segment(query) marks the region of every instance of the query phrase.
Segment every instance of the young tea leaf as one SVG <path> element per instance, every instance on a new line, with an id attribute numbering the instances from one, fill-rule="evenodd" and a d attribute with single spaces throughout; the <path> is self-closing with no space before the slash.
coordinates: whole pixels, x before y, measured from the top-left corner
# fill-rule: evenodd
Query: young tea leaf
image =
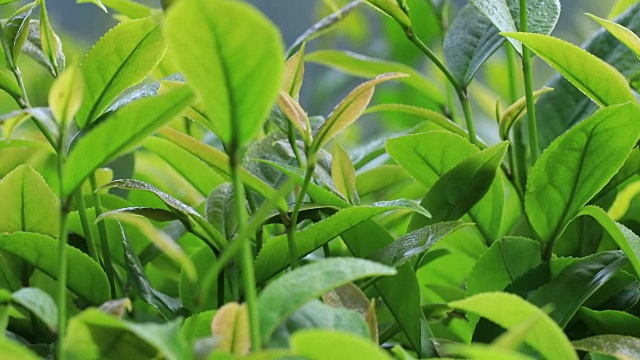
<path id="1" fill-rule="evenodd" d="M 117 25 L 103 36 L 92 48 L 83 61 L 81 67 L 85 82 L 84 100 L 76 118 L 76 122 L 80 128 L 84 128 L 98 118 L 112 102 L 117 97 L 126 89 L 141 82 L 153 71 L 164 55 L 167 45 L 162 36 L 161 31 L 155 19 L 149 18 L 128 21 Z M 115 47 L 119 51 L 114 51 Z"/>
<path id="2" fill-rule="evenodd" d="M 284 91 L 294 99 L 298 98 L 304 75 L 305 67 L 304 68 L 305 56 L 305 45 L 303 44 L 297 52 L 286 61 L 284 71 L 284 76 L 282 90 Z"/>
<path id="3" fill-rule="evenodd" d="M 64 61 L 64 54 L 62 50 L 62 44 L 59 38 L 52 28 L 49 19 L 45 1 L 40 1 L 40 35 L 41 49 L 51 65 L 51 69 L 54 76 L 56 76 L 62 72 L 65 66 Z M 82 92 L 83 88 L 78 91 Z"/>
<path id="4" fill-rule="evenodd" d="M 376 276 L 388 276 L 397 273 L 394 269 L 371 261 L 354 258 L 331 258 L 298 268 L 282 276 L 270 283 L 263 289 L 258 298 L 258 304 L 260 316 L 260 330 L 263 340 L 267 341 L 271 336 L 274 330 L 292 313 L 307 302 L 333 289 L 350 282 L 367 277 Z"/>
<path id="5" fill-rule="evenodd" d="M 54 117 L 61 123 L 63 128 L 72 120 L 79 110 L 82 105 L 84 88 L 84 80 L 80 68 L 73 64 L 65 69 L 54 82 L 49 92 L 48 102 Z"/>
<path id="6" fill-rule="evenodd" d="M 504 140 L 509 139 L 509 132 L 521 117 L 525 115 L 527 110 L 526 105 L 527 101 L 526 97 L 522 97 L 511 105 L 503 112 L 501 117 L 499 121 L 499 129 L 500 137 Z M 554 89 L 544 86 L 539 90 L 535 91 L 533 94 L 533 99 L 537 100 L 541 95 L 554 90 Z"/>
<path id="7" fill-rule="evenodd" d="M 548 35 L 528 33 L 513 33 L 505 32 L 503 35 L 520 41 L 537 54 L 587 96 L 601 106 L 606 106 L 623 103 L 635 100 L 627 81 L 614 67 L 584 50 L 574 45 L 557 38 Z"/>
<path id="8" fill-rule="evenodd" d="M 591 14 L 586 14 L 593 19 L 606 29 L 606 30 L 623 43 L 630 49 L 640 58 L 640 38 L 634 33 L 628 29 L 623 26 L 609 20 L 603 19 Z"/>
<path id="9" fill-rule="evenodd" d="M 404 29 L 411 29 L 411 21 L 408 15 L 408 11 L 405 7 L 401 7 L 401 2 L 394 0 L 365 0 L 365 2 L 369 4 L 386 15 L 390 17 L 396 21 Z"/>
<path id="10" fill-rule="evenodd" d="M 327 330 L 315 329 L 313 330 L 305 330 L 297 332 L 293 335 L 290 341 L 292 351 L 298 356 L 311 359 L 328 359 L 343 360 L 359 358 L 373 360 L 388 360 L 392 359 L 388 354 L 372 342 L 355 335 L 341 332 Z"/>
<path id="11" fill-rule="evenodd" d="M 348 154 L 339 144 L 338 142 L 334 142 L 334 149 L 332 159 L 332 178 L 337 190 L 349 201 L 349 203 L 357 205 L 359 202 L 359 198 L 355 186 L 355 170 Z"/>
<path id="12" fill-rule="evenodd" d="M 219 339 L 215 348 L 217 350 L 241 356 L 249 353 L 250 347 L 249 324 L 247 307 L 246 304 L 239 304 L 236 302 L 231 302 L 220 307 L 211 322 L 211 333 L 213 337 Z"/>
<path id="13" fill-rule="evenodd" d="M 560 236 L 566 226 L 582 207 L 602 189 L 624 163 L 626 159 L 640 137 L 640 127 L 637 120 L 640 109 L 637 104 L 625 104 L 604 108 L 568 131 L 551 144 L 532 168 L 527 183 L 525 198 L 525 210 L 533 228 L 543 241 L 552 241 Z"/>
<path id="14" fill-rule="evenodd" d="M 179 2 L 173 5 L 166 18 L 165 34 L 171 45 L 175 59 L 189 83 L 202 100 L 208 116 L 216 119 L 217 135 L 225 145 L 242 146 L 255 138 L 281 88 L 284 69 L 282 56 L 284 49 L 280 35 L 276 27 L 263 15 L 250 5 L 242 2 L 192 0 Z M 251 24 L 251 26 L 238 26 L 238 23 Z M 247 41 L 251 41 L 252 47 L 245 46 Z"/>
<path id="15" fill-rule="evenodd" d="M 8 65 L 15 67 L 17 66 L 18 58 L 27 39 L 31 15 L 37 4 L 35 1 L 17 10 L 4 24 L 3 30 L 6 40 L 8 43 L 9 53 L 5 54 Z"/>

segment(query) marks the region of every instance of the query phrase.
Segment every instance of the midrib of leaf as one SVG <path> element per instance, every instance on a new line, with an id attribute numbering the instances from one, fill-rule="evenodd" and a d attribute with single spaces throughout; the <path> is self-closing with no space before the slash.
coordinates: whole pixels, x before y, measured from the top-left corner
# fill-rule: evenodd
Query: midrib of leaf
<path id="1" fill-rule="evenodd" d="M 544 57 L 549 63 L 554 64 L 551 66 L 561 69 L 567 73 L 571 74 L 573 72 L 566 70 L 568 69 L 562 66 L 558 63 L 554 61 L 550 58 L 546 56 Z M 612 105 L 602 99 L 595 93 L 589 90 L 588 91 L 595 99 L 596 97 L 596 101 L 599 105 L 602 104 L 601 106 L 605 106 Z M 582 81 L 577 77 L 572 75 L 572 79 L 578 83 L 586 89 L 590 88 Z M 581 91 L 583 90 L 578 89 Z"/>
<path id="2" fill-rule="evenodd" d="M 119 66 L 114 74 L 105 85 L 100 93 L 96 99 L 87 117 L 87 125 L 91 122 L 94 115 L 96 111 L 102 100 L 111 86 L 126 64 L 147 39 L 153 32 L 157 30 L 157 25 L 151 31 L 147 33 L 141 41 L 137 43 L 133 50 L 125 57 L 123 62 Z"/>
<path id="3" fill-rule="evenodd" d="M 370 97 L 373 96 L 373 92 L 376 86 L 367 88 L 360 92 L 353 99 L 346 103 L 342 110 L 340 110 L 334 118 L 333 114 L 329 117 L 337 120 L 330 124 L 331 126 L 326 128 L 326 131 L 322 131 L 321 136 L 318 140 L 318 144 L 321 146 L 330 130 L 335 126 L 340 118 L 350 107 L 353 103 L 359 100 L 360 96 L 364 95 L 366 92 L 371 91 L 372 93 Z M 337 108 L 342 106 L 342 103 L 339 103 L 334 111 L 339 109 Z"/>

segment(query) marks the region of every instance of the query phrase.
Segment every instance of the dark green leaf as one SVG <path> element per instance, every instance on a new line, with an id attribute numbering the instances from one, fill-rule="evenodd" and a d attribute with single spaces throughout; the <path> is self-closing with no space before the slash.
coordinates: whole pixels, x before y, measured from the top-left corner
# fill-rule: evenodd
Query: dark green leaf
<path id="1" fill-rule="evenodd" d="M 260 330 L 263 340 L 268 340 L 277 327 L 289 316 L 308 301 L 346 283 L 367 277 L 376 276 L 386 276 L 393 275 L 397 272 L 392 268 L 366 260 L 354 258 L 331 258 L 298 268 L 282 276 L 268 284 L 259 295 L 258 302 L 260 317 Z"/>
<path id="2" fill-rule="evenodd" d="M 622 166 L 640 136 L 640 127 L 637 119 L 640 109 L 635 103 L 606 107 L 565 133 L 550 145 L 533 167 L 528 178 L 525 197 L 525 209 L 532 226 L 543 241 L 552 241 L 560 236 L 567 225 L 584 205 L 600 191 Z"/>
<path id="3" fill-rule="evenodd" d="M 596 291 L 614 276 L 628 261 L 620 251 L 601 252 L 578 260 L 568 266 L 555 278 L 550 282 L 540 287 L 528 297 L 528 301 L 541 307 L 552 303 L 553 308 L 549 316 L 553 319 L 563 328 L 567 325 L 583 303 Z"/>
<path id="4" fill-rule="evenodd" d="M 46 324 L 50 331 L 55 332 L 57 328 L 58 320 L 58 310 L 54 301 L 47 293 L 37 288 L 24 287 L 12 294 L 12 300 L 30 311 L 39 319 Z"/>
<path id="5" fill-rule="evenodd" d="M 617 359 L 633 359 L 640 358 L 640 339 L 635 337 L 615 335 L 599 335 L 588 338 L 572 342 L 573 346 L 578 350 L 613 356 Z"/>
<path id="6" fill-rule="evenodd" d="M 584 307 L 582 307 L 577 314 L 577 317 L 587 325 L 592 332 L 598 335 L 612 334 L 632 336 L 640 338 L 640 318 L 627 312 L 610 310 L 601 311 L 597 311 Z"/>
<path id="7" fill-rule="evenodd" d="M 0 249 L 18 257 L 34 266 L 54 279 L 58 278 L 58 253 L 59 241 L 48 236 L 35 233 L 16 232 L 12 234 L 0 234 Z M 109 299 L 110 289 L 106 275 L 100 266 L 88 256 L 76 248 L 68 246 L 68 275 L 67 288 L 91 304 L 98 305 Z"/>
<path id="8" fill-rule="evenodd" d="M 10 54 L 5 54 L 8 64 L 14 64 L 17 68 L 17 62 L 23 46 L 28 37 L 30 20 L 32 12 L 37 5 L 37 2 L 33 2 L 16 11 L 6 22 L 3 27 L 4 34 L 9 48 Z"/>
<path id="9" fill-rule="evenodd" d="M 183 109 L 193 101 L 193 94 L 188 88 L 184 87 L 166 94 L 154 97 L 145 98 L 121 108 L 92 128 L 78 140 L 71 150 L 66 165 L 63 183 L 64 194 L 70 194 L 81 184 L 84 179 L 96 169 L 136 145 L 147 136 L 181 113 Z M 124 128 L 128 129 L 126 132 L 120 131 Z"/>

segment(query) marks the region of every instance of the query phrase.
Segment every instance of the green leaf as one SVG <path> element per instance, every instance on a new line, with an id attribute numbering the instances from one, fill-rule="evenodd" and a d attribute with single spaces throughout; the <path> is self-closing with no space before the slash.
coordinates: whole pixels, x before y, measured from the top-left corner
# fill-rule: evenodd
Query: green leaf
<path id="1" fill-rule="evenodd" d="M 217 310 L 210 310 L 194 314 L 185 319 L 181 329 L 181 335 L 192 345 L 199 339 L 211 336 L 211 322 Z"/>
<path id="2" fill-rule="evenodd" d="M 571 342 L 573 346 L 578 350 L 601 354 L 612 356 L 622 360 L 640 358 L 640 339 L 635 337 L 615 335 L 599 335 Z"/>
<path id="3" fill-rule="evenodd" d="M 470 83 L 481 66 L 502 44 L 504 40 L 501 37 L 498 31 L 491 21 L 481 13 L 472 4 L 466 4 L 457 14 L 450 26 L 446 34 L 443 49 L 444 57 L 447 65 L 454 77 L 461 86 L 465 87 Z"/>
<path id="4" fill-rule="evenodd" d="M 558 325 L 540 309 L 514 294 L 492 292 L 479 294 L 459 301 L 450 302 L 448 306 L 458 309 L 475 313 L 499 325 L 508 330 L 533 318 L 542 318 L 525 338 L 525 342 L 546 358 L 578 359 L 577 355 L 573 349 L 569 340 Z"/>
<path id="5" fill-rule="evenodd" d="M 26 40 L 22 48 L 22 53 L 34 60 L 48 71 L 53 77 L 57 77 L 60 72 L 64 69 L 66 61 L 65 55 L 63 51 L 61 39 L 50 29 L 43 29 L 44 25 L 40 22 L 43 20 L 31 20 L 29 27 L 29 32 Z M 54 49 L 45 49 L 45 46 L 58 46 Z M 50 58 L 50 56 L 56 58 L 54 63 Z M 46 36 L 52 37 L 49 39 L 45 39 Z M 52 51 L 52 54 L 48 54 L 47 51 Z M 48 18 L 44 20 L 48 24 Z"/>
<path id="6" fill-rule="evenodd" d="M 17 62 L 23 46 L 26 42 L 29 31 L 29 27 L 31 15 L 37 4 L 35 1 L 16 11 L 6 22 L 3 27 L 4 35 L 8 44 L 10 54 L 4 54 L 7 58 L 7 64 L 14 64 L 12 66 L 17 67 Z"/>
<path id="7" fill-rule="evenodd" d="M 519 119 L 527 113 L 527 101 L 526 96 L 523 96 L 514 103 L 507 108 L 503 113 L 499 121 L 499 129 L 500 137 L 504 140 L 509 139 L 509 132 Z M 541 95 L 554 90 L 554 89 L 544 86 L 541 89 L 533 92 L 533 97 L 534 101 L 538 99 Z"/>
<path id="8" fill-rule="evenodd" d="M 207 195 L 217 186 L 223 183 L 224 179 L 213 169 L 197 157 L 178 145 L 168 140 L 156 137 L 147 137 L 143 143 L 143 147 L 155 153 L 176 170 L 188 182 L 203 195 Z"/>
<path id="9" fill-rule="evenodd" d="M 195 0 L 191 1 L 181 1 L 173 5 L 166 18 L 165 33 L 172 47 L 176 62 L 181 69 L 189 83 L 202 100 L 208 116 L 215 120 L 216 134 L 226 145 L 241 146 L 254 139 L 260 130 L 281 88 L 284 69 L 282 56 L 284 49 L 280 35 L 276 27 L 262 14 L 250 5 L 240 2 Z M 246 47 L 245 41 L 251 41 L 252 47 Z M 239 22 L 251 26 L 237 26 Z"/>
<path id="10" fill-rule="evenodd" d="M 143 81 L 153 70 L 161 60 L 167 48 L 160 29 L 155 19 L 149 18 L 128 21 L 117 25 L 103 36 L 92 48 L 83 61 L 81 67 L 85 82 L 84 100 L 76 118 L 76 122 L 80 128 L 84 128 L 98 118 L 113 101 L 126 89 Z"/>
<path id="11" fill-rule="evenodd" d="M 608 19 L 612 19 L 618 16 L 624 12 L 633 5 L 634 5 L 640 1 L 637 0 L 617 0 L 612 6 L 608 15 Z"/>
<path id="12" fill-rule="evenodd" d="M 20 99 L 22 94 L 17 82 L 15 78 L 10 74 L 4 70 L 0 70 L 0 89 L 4 91 L 8 94 L 15 99 Z"/>
<path id="13" fill-rule="evenodd" d="M 101 9 L 106 13 L 108 12 L 106 8 L 103 4 L 101 0 L 76 0 L 77 5 L 78 4 L 83 3 L 91 3 L 95 5 Z"/>
<path id="14" fill-rule="evenodd" d="M 408 233 L 402 236 L 392 243 L 382 249 L 379 250 L 369 257 L 371 260 L 394 267 L 397 267 L 422 254 L 429 250 L 436 242 L 453 232 L 463 227 L 471 225 L 472 224 L 457 221 L 451 222 L 442 222 L 426 226 Z"/>
<path id="15" fill-rule="evenodd" d="M 42 359 L 23 345 L 15 341 L 11 340 L 4 336 L 0 338 L 0 357 L 3 357 L 7 359 L 35 360 Z M 4 0 L 0 0 L 0 4 L 4 4 L 15 0 Z"/>
<path id="16" fill-rule="evenodd" d="M 616 274 L 627 262 L 627 258 L 619 251 L 610 251 L 608 252 L 601 252 L 578 260 L 568 266 L 554 279 L 539 288 L 530 295 L 527 300 L 533 304 L 540 306 L 552 304 L 553 308 L 549 316 L 557 322 L 561 328 L 565 327 L 585 301 Z"/>
<path id="17" fill-rule="evenodd" d="M 443 221 L 451 221 L 459 219 L 483 198 L 492 185 L 508 147 L 508 140 L 486 149 L 472 155 L 441 176 L 433 185 L 420 204 L 428 208 L 433 215 L 430 220 L 414 216 L 409 227 L 414 229 L 418 227 Z"/>
<path id="18" fill-rule="evenodd" d="M 20 165 L 4 177 L 0 182 L 0 197 L 3 201 L 0 205 L 2 209 L 0 219 L 0 232 L 11 233 L 21 231 L 39 233 L 58 238 L 60 231 L 60 204 L 56 196 L 39 173 L 28 165 Z"/>
<path id="19" fill-rule="evenodd" d="M 586 14 L 593 19 L 606 29 L 610 33 L 624 44 L 630 49 L 640 58 L 640 38 L 634 33 L 628 29 L 623 26 L 609 20 L 603 19 L 591 14 Z"/>
<path id="20" fill-rule="evenodd" d="M 340 146 L 338 142 L 334 142 L 334 146 L 332 160 L 332 172 L 331 172 L 334 185 L 340 194 L 352 204 L 359 204 L 359 199 L 355 185 L 355 170 L 348 153 Z"/>
<path id="21" fill-rule="evenodd" d="M 311 140 L 311 128 L 307 114 L 297 101 L 284 91 L 282 89 L 277 100 L 278 106 L 286 116 L 288 120 L 302 136 L 305 144 L 310 144 Z"/>
<path id="22" fill-rule="evenodd" d="M 299 50 L 286 61 L 284 70 L 282 90 L 286 92 L 291 98 L 296 99 L 298 98 L 304 75 L 305 67 L 304 68 L 305 54 L 305 45 L 303 44 Z"/>
<path id="23" fill-rule="evenodd" d="M 612 220 L 609 216 L 603 209 L 596 206 L 585 206 L 575 217 L 586 215 L 590 216 L 596 220 L 607 232 L 625 254 L 631 263 L 636 273 L 636 276 L 640 277 L 640 237 L 623 225 Z"/>
<path id="24" fill-rule="evenodd" d="M 267 341 L 275 329 L 292 313 L 307 302 L 335 288 L 350 282 L 367 277 L 395 275 L 396 271 L 392 268 L 366 260 L 354 258 L 330 258 L 301 267 L 287 273 L 268 284 L 262 291 L 258 298 L 258 305 L 260 317 L 260 330 L 263 340 Z"/>
<path id="25" fill-rule="evenodd" d="M 419 72 L 408 66 L 400 63 L 368 57 L 363 55 L 347 51 L 329 50 L 321 50 L 305 55 L 305 61 L 319 64 L 334 68 L 351 75 L 367 78 L 374 78 L 385 73 L 395 72 L 410 75 L 407 77 L 399 78 L 398 81 L 414 89 L 436 104 L 443 105 L 445 100 L 441 90 Z"/>
<path id="26" fill-rule="evenodd" d="M 131 19 L 135 19 L 142 18 L 152 15 L 152 9 L 149 7 L 131 0 L 101 0 L 103 5 L 112 9 L 121 14 L 126 16 Z"/>
<path id="27" fill-rule="evenodd" d="M 43 0 L 40 3 L 40 38 L 41 48 L 51 66 L 52 74 L 56 76 L 65 68 L 64 60 L 64 54 L 62 48 L 62 42 L 52 28 L 49 19 L 45 1 Z M 82 88 L 78 90 L 82 93 L 83 89 Z"/>
<path id="28" fill-rule="evenodd" d="M 582 92 L 602 107 L 631 101 L 635 103 L 635 98 L 632 93 L 627 81 L 621 73 L 612 66 L 581 48 L 557 38 L 548 35 L 528 33 L 503 33 L 503 35 L 520 41 L 548 63 Z"/>
<path id="29" fill-rule="evenodd" d="M 23 232 L 16 232 L 12 234 L 0 234 L 0 249 L 18 257 L 32 265 L 54 279 L 58 279 L 58 250 L 59 244 L 58 240 L 42 234 Z M 76 248 L 68 246 L 68 277 L 67 288 L 91 304 L 98 305 L 109 299 L 110 295 L 110 288 L 106 275 L 100 266 L 88 256 Z"/>
<path id="30" fill-rule="evenodd" d="M 216 350 L 230 353 L 236 355 L 245 355 L 249 353 L 250 347 L 249 321 L 247 308 L 246 304 L 240 304 L 236 302 L 229 302 L 219 308 L 214 317 L 211 324 L 212 336 L 218 339 L 216 346 Z"/>
<path id="31" fill-rule="evenodd" d="M 393 210 L 406 209 L 405 206 L 390 205 L 385 207 L 379 206 L 356 206 L 343 209 L 326 219 L 316 223 L 301 230 L 296 233 L 296 237 L 298 256 L 303 256 L 308 254 L 325 244 L 342 233 L 375 216 Z M 267 241 L 258 255 L 255 264 L 256 279 L 258 283 L 262 283 L 289 265 L 287 234 L 283 234 L 272 238 Z"/>
<path id="32" fill-rule="evenodd" d="M 229 183 L 224 183 L 212 191 L 207 198 L 205 206 L 205 216 L 208 222 L 212 224 L 226 239 L 231 239 L 236 230 L 237 224 L 236 213 L 233 197 L 233 186 Z"/>
<path id="33" fill-rule="evenodd" d="M 405 2 L 399 2 L 395 0 L 365 0 L 365 2 L 369 4 L 386 15 L 390 17 L 396 21 L 404 29 L 411 29 L 411 21 L 408 15 L 408 8 L 400 6 Z"/>
<path id="34" fill-rule="evenodd" d="M 298 356 L 311 359 L 323 359 L 348 360 L 357 358 L 375 360 L 389 360 L 392 358 L 374 343 L 358 336 L 346 333 L 326 330 L 303 330 L 294 334 L 291 339 L 291 350 Z"/>
<path id="35" fill-rule="evenodd" d="M 180 335 L 180 326 L 178 320 L 162 324 L 148 323 L 132 323 L 124 321 L 95 309 L 88 309 L 70 319 L 65 337 L 62 346 L 62 351 L 66 358 L 94 360 L 103 359 L 140 359 L 161 358 L 169 360 L 175 360 L 191 358 L 191 352 L 186 342 Z"/>
<path id="36" fill-rule="evenodd" d="M 65 69 L 54 82 L 49 91 L 48 103 L 55 118 L 61 123 L 63 128 L 71 121 L 78 112 L 83 103 L 84 82 L 82 73 L 79 67 L 74 64 Z"/>
<path id="37" fill-rule="evenodd" d="M 12 294 L 12 300 L 23 307 L 27 309 L 31 312 L 44 323 L 45 323 L 51 332 L 56 332 L 58 321 L 58 310 L 56 304 L 50 295 L 37 288 L 24 287 Z"/>
<path id="38" fill-rule="evenodd" d="M 159 291 L 152 286 L 144 273 L 144 269 L 138 257 L 134 252 L 121 224 L 122 239 L 124 250 L 124 264 L 129 279 L 129 283 L 142 299 L 145 302 L 154 308 L 166 319 L 174 319 L 180 308 L 180 303 L 176 300 Z"/>
<path id="39" fill-rule="evenodd" d="M 544 242 L 552 241 L 560 236 L 567 225 L 584 205 L 600 191 L 622 166 L 640 136 L 640 129 L 637 119 L 640 108 L 635 104 L 627 104 L 604 108 L 568 131 L 551 144 L 532 168 L 528 178 L 525 197 L 525 210 L 533 228 Z"/>
<path id="40" fill-rule="evenodd" d="M 515 22 L 512 16 L 506 0 L 471 0 L 468 2 L 474 6 L 502 32 L 516 32 L 517 30 Z M 521 44 L 517 41 L 513 39 L 509 39 L 509 40 L 517 51 L 521 53 Z"/>
<path id="41" fill-rule="evenodd" d="M 187 106 L 193 101 L 193 94 L 188 88 L 183 87 L 166 94 L 154 97 L 143 98 L 119 109 L 103 121 L 90 129 L 73 146 L 68 157 L 63 180 L 63 189 L 65 194 L 70 194 L 80 185 L 82 181 L 96 169 L 136 145 L 147 136 L 169 121 L 175 118 Z M 128 129 L 124 133 L 122 129 Z"/>
<path id="42" fill-rule="evenodd" d="M 189 136 L 169 128 L 160 129 L 160 135 L 189 152 L 210 166 L 222 177 L 229 182 L 231 178 L 231 171 L 229 165 L 229 159 L 227 155 L 220 151 Z M 271 198 L 276 195 L 276 191 L 257 177 L 249 172 L 244 167 L 239 167 L 239 174 L 242 182 L 250 188 L 266 198 Z M 278 208 L 284 211 L 288 208 L 286 202 L 281 199 L 278 202 Z"/>
<path id="43" fill-rule="evenodd" d="M 578 312 L 577 316 L 581 321 L 585 323 L 592 332 L 598 335 L 609 334 L 625 335 L 629 336 L 640 337 L 640 318 L 627 312 L 610 310 L 598 311 L 583 307 Z"/>
<path id="44" fill-rule="evenodd" d="M 320 128 L 312 145 L 315 153 L 337 134 L 356 121 L 361 115 L 369 103 L 373 95 L 376 85 L 391 80 L 398 78 L 406 77 L 407 75 L 399 73 L 389 73 L 380 75 L 374 79 L 361 84 L 353 90 L 337 105 L 324 123 Z"/>
<path id="45" fill-rule="evenodd" d="M 488 250 L 484 252 L 475 264 L 469 276 L 467 283 L 467 294 L 468 296 L 483 292 L 498 291 L 502 291 L 517 278 L 523 275 L 529 270 L 540 264 L 542 260 L 541 258 L 542 250 L 539 243 L 531 239 L 519 237 L 505 237 L 492 244 Z"/>
<path id="46" fill-rule="evenodd" d="M 523 354 L 513 350 L 508 350 L 489 345 L 475 343 L 473 344 L 449 344 L 445 345 L 445 354 L 448 355 L 460 357 L 468 359 L 485 360 L 533 360 L 534 358 Z"/>

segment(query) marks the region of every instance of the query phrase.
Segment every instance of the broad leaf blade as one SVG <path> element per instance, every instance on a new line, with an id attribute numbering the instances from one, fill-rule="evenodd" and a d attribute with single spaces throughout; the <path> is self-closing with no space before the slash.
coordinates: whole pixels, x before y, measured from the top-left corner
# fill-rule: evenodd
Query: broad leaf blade
<path id="1" fill-rule="evenodd" d="M 533 318 L 541 318 L 537 325 L 533 328 L 525 339 L 525 342 L 535 349 L 543 356 L 547 358 L 578 359 L 577 355 L 573 349 L 569 340 L 558 325 L 539 308 L 519 297 L 512 294 L 492 292 L 475 295 L 466 299 L 448 303 L 451 307 L 478 314 L 508 330 Z"/>
<path id="2" fill-rule="evenodd" d="M 246 3 L 222 1 L 193 0 L 179 2 L 173 6 L 166 19 L 166 36 L 171 44 L 176 61 L 189 83 L 202 100 L 209 117 L 216 120 L 217 136 L 228 146 L 233 140 L 238 142 L 235 146 L 246 144 L 257 135 L 281 87 L 284 68 L 282 56 L 284 50 L 278 30 L 265 16 Z M 236 26 L 240 23 L 251 24 L 251 26 Z M 251 47 L 246 46 L 247 41 L 251 42 Z"/>
<path id="3" fill-rule="evenodd" d="M 474 6 L 502 32 L 513 32 L 517 31 L 516 25 L 514 19 L 513 19 L 508 5 L 506 0 L 470 0 L 470 4 Z M 521 44 L 517 41 L 513 39 L 508 39 L 519 52 L 521 52 Z"/>
<path id="4" fill-rule="evenodd" d="M 622 74 L 613 67 L 597 57 L 574 45 L 548 35 L 528 33 L 504 33 L 503 35 L 520 41 L 537 54 L 587 96 L 601 106 L 606 106 L 623 103 L 635 100 L 627 81 Z"/>
<path id="5" fill-rule="evenodd" d="M 354 258 L 331 258 L 301 267 L 288 273 L 268 284 L 258 296 L 258 305 L 260 316 L 260 329 L 263 340 L 268 340 L 275 329 L 281 323 L 292 313 L 307 302 L 322 295 L 330 290 L 350 282 L 367 277 L 395 275 L 396 271 L 386 266 L 366 260 Z"/>
<path id="6" fill-rule="evenodd" d="M 640 127 L 637 122 L 640 109 L 637 104 L 624 104 L 602 109 L 564 134 L 550 145 L 533 167 L 528 179 L 525 197 L 525 209 L 532 226 L 543 241 L 551 241 L 560 236 L 565 227 L 581 208 L 602 189 L 624 163 L 632 148 L 640 137 Z"/>
<path id="7" fill-rule="evenodd" d="M 284 70 L 282 90 L 294 99 L 298 99 L 304 75 L 305 68 L 304 64 L 305 60 L 305 47 L 304 43 L 297 52 L 286 61 Z"/>
<path id="8" fill-rule="evenodd" d="M 298 356 L 311 359 L 353 359 L 357 358 L 373 360 L 390 360 L 391 358 L 388 354 L 372 342 L 352 334 L 338 332 L 327 330 L 304 330 L 293 335 L 291 339 L 291 347 L 294 353 Z"/>
<path id="9" fill-rule="evenodd" d="M 211 333 L 213 337 L 220 339 L 216 345 L 216 350 L 229 353 L 236 355 L 245 355 L 249 353 L 250 347 L 250 342 L 248 312 L 246 304 L 239 304 L 235 302 L 230 302 L 219 308 L 212 321 L 211 326 Z"/>
<path id="10" fill-rule="evenodd" d="M 51 111 L 56 119 L 64 126 L 72 120 L 79 110 L 82 105 L 84 88 L 84 82 L 82 73 L 78 67 L 74 64 L 66 68 L 58 77 L 54 82 L 49 91 L 49 95 L 48 100 Z"/>
<path id="11" fill-rule="evenodd" d="M 85 83 L 84 100 L 76 118 L 76 122 L 80 128 L 84 128 L 102 114 L 116 97 L 128 88 L 141 82 L 151 73 L 163 57 L 167 47 L 157 23 L 153 18 L 149 18 L 128 21 L 117 25 L 103 36 L 93 47 L 87 55 L 81 65 Z"/>
<path id="12" fill-rule="evenodd" d="M 640 58 L 640 38 L 634 33 L 630 30 L 621 25 L 611 21 L 604 19 L 598 17 L 591 14 L 586 14 L 590 17 L 596 21 L 602 26 L 610 33 L 624 44 L 630 49 Z"/>
<path id="13" fill-rule="evenodd" d="M 628 336 L 612 335 L 599 335 L 572 342 L 573 346 L 578 350 L 601 354 L 608 355 L 616 358 L 617 359 L 629 359 L 640 358 L 640 339 Z"/>
<path id="14" fill-rule="evenodd" d="M 39 319 L 46 324 L 50 331 L 56 331 L 58 322 L 58 310 L 54 301 L 50 296 L 42 290 L 37 288 L 24 287 L 12 294 L 12 300 L 32 312 Z"/>
<path id="15" fill-rule="evenodd" d="M 331 173 L 333 182 L 340 194 L 352 204 L 359 204 L 359 198 L 355 186 L 355 170 L 348 153 L 340 146 L 338 142 L 334 142 L 334 146 L 332 160 L 332 169 Z"/>
<path id="16" fill-rule="evenodd" d="M 180 114 L 193 100 L 193 94 L 188 88 L 183 87 L 163 95 L 141 99 L 117 110 L 106 119 L 90 129 L 87 133 L 78 140 L 71 150 L 67 161 L 63 185 L 64 193 L 69 194 L 74 191 L 86 177 L 99 167 L 135 145 L 160 127 Z M 121 134 L 115 138 L 113 134 Z M 123 128 L 128 130 L 122 133 Z"/>

